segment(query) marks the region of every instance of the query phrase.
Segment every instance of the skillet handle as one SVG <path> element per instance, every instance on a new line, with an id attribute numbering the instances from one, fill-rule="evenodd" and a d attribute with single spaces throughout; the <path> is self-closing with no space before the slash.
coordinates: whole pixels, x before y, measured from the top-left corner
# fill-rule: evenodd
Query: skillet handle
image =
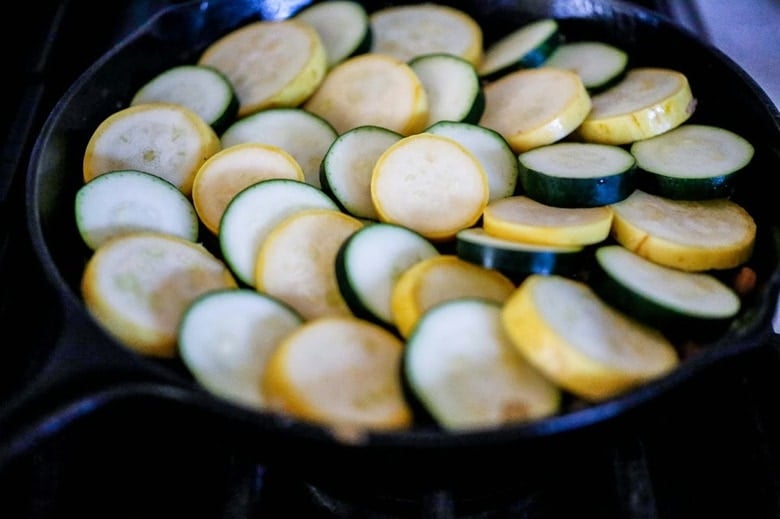
<path id="1" fill-rule="evenodd" d="M 38 443 L 54 435 L 69 423 L 94 411 L 111 400 L 107 396 L 117 389 L 124 393 L 147 393 L 151 386 L 169 387 L 173 385 L 183 387 L 185 383 L 157 361 L 152 361 L 120 346 L 115 346 L 98 327 L 80 312 L 65 303 L 60 332 L 44 364 L 35 376 L 6 402 L 0 402 L 0 466 L 9 459 L 31 449 Z"/>

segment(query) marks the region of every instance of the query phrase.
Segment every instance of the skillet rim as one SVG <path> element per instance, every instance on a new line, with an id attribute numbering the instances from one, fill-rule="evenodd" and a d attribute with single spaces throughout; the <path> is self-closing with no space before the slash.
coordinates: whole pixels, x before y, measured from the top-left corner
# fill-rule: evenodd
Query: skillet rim
<path id="1" fill-rule="evenodd" d="M 645 404 L 681 385 L 693 374 L 715 362 L 759 346 L 771 336 L 772 311 L 780 288 L 780 266 L 770 276 L 755 308 L 757 312 L 739 333 L 730 332 L 708 346 L 707 351 L 696 358 L 686 360 L 672 373 L 607 401 L 533 422 L 472 431 L 453 432 L 417 427 L 406 431 L 373 433 L 360 440 L 360 445 L 404 446 L 409 445 L 448 448 L 455 445 L 479 445 L 548 436 L 574 431 L 607 421 Z M 49 185 L 41 179 L 46 176 L 41 164 L 57 128 L 78 93 L 88 86 L 95 73 L 108 65 L 127 48 L 165 26 L 167 17 L 179 16 L 190 10 L 197 14 L 203 2 L 194 1 L 167 7 L 124 39 L 95 62 L 71 85 L 52 110 L 36 140 L 28 167 L 26 196 L 28 227 L 34 250 L 48 278 L 68 311 L 77 312 L 97 326 L 63 274 L 63 270 L 52 254 L 42 220 L 41 200 Z M 591 7 L 589 22 L 610 12 L 626 16 L 638 24 L 658 27 L 676 34 L 685 41 L 694 42 L 714 60 L 737 75 L 774 123 L 775 134 L 780 135 L 780 116 L 775 106 L 750 76 L 722 52 L 660 15 L 638 6 L 616 1 L 589 0 L 586 4 Z M 186 391 L 177 396 L 181 401 L 214 413 L 220 412 L 240 421 L 247 420 L 310 438 L 329 439 L 334 437 L 327 427 L 299 422 L 275 414 L 244 409 L 199 390 L 192 381 L 183 381 L 182 387 Z M 565 2 L 539 2 L 525 6 L 525 10 L 535 10 L 534 5 L 549 4 L 548 11 Z M 105 333 L 107 347 L 126 348 Z M 279 17 L 279 11 L 263 12 L 260 6 L 257 12 L 264 17 Z M 562 13 L 573 16 L 576 7 L 561 7 Z M 208 9 L 215 9 L 229 2 L 211 2 Z M 299 0 L 291 3 L 300 8 L 310 2 Z M 142 359 L 142 363 L 158 361 L 152 359 Z M 387 2 L 360 2 L 375 5 Z M 463 2 L 443 2 L 458 6 Z"/>

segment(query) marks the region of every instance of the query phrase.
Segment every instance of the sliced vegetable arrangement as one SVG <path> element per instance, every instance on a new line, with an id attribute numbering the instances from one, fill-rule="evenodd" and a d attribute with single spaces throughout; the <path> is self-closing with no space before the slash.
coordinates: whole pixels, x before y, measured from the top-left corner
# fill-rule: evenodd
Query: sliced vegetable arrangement
<path id="1" fill-rule="evenodd" d="M 704 329 L 724 331 L 741 310 L 741 295 L 722 280 L 751 259 L 757 228 L 751 214 L 730 197 L 734 179 L 753 159 L 752 144 L 727 129 L 694 122 L 696 99 L 683 72 L 660 67 L 631 68 L 627 52 L 597 40 L 571 42 L 556 19 L 533 20 L 484 46 L 481 28 L 465 11 L 432 3 L 397 5 L 368 13 L 358 2 L 340 0 L 313 4 L 284 21 L 253 21 L 207 46 L 198 61 L 160 72 L 94 131 L 83 154 L 83 185 L 74 202 L 77 226 L 91 256 L 83 273 L 82 294 L 90 314 L 117 340 L 144 355 L 180 359 L 198 383 L 219 398 L 256 409 L 279 412 L 341 430 L 409 428 L 418 422 L 412 398 L 445 430 L 475 429 L 536 420 L 568 411 L 565 403 L 596 404 L 666 375 L 684 360 L 683 345 Z M 180 85 L 189 81 L 199 88 L 183 93 Z"/>

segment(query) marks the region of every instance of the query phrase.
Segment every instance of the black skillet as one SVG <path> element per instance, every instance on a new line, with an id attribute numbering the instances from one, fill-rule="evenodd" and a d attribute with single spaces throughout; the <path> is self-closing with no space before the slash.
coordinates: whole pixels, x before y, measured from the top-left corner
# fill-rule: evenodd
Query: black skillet
<path id="1" fill-rule="evenodd" d="M 106 116 L 124 107 L 139 86 L 160 71 L 177 64 L 194 62 L 208 43 L 249 20 L 285 18 L 309 2 L 302 0 L 240 0 L 185 3 L 164 10 L 95 63 L 72 85 L 50 115 L 34 147 L 27 177 L 27 215 L 32 243 L 50 283 L 60 296 L 65 318 L 34 382 L 0 408 L 0 465 L 30 451 L 74 421 L 108 406 L 143 405 L 151 401 L 163 401 L 210 424 L 218 423 L 251 460 L 291 463 L 314 481 L 406 492 L 474 484 L 493 486 L 504 469 L 529 468 L 549 463 L 552 458 L 565 459 L 573 435 L 579 438 L 645 412 L 709 366 L 767 345 L 780 285 L 776 231 L 780 218 L 772 182 L 780 168 L 780 119 L 776 108 L 750 77 L 722 53 L 654 13 L 628 4 L 604 1 L 478 0 L 449 3 L 473 15 L 484 29 L 485 45 L 529 20 L 552 16 L 558 19 L 568 40 L 599 39 L 628 50 L 631 66 L 653 65 L 676 69 L 686 74 L 699 104 L 690 122 L 721 125 L 747 138 L 756 148 L 755 158 L 737 185 L 733 198 L 745 206 L 758 222 L 759 236 L 750 266 L 758 275 L 757 289 L 745 299 L 743 310 L 725 336 L 707 344 L 671 375 L 601 404 L 573 409 L 554 417 L 528 424 L 462 434 L 445 433 L 428 424 L 407 431 L 348 439 L 333 435 L 329 430 L 276 415 L 252 412 L 215 398 L 198 387 L 180 363 L 143 358 L 128 350 L 105 334 L 88 315 L 79 294 L 79 280 L 87 254 L 76 230 L 73 214 L 74 195 L 81 183 L 81 159 L 89 135 Z M 366 1 L 370 12 L 389 2 Z M 339 478 L 334 478 L 333 467 L 339 467 Z"/>

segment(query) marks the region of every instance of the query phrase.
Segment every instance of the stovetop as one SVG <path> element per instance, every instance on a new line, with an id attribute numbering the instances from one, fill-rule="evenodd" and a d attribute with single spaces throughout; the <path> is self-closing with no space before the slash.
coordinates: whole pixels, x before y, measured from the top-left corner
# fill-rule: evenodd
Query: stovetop
<path id="1" fill-rule="evenodd" d="M 219 518 L 278 517 L 496 517 L 552 518 L 572 516 L 630 518 L 722 517 L 761 518 L 780 517 L 780 344 L 773 344 L 704 371 L 666 399 L 663 406 L 626 434 L 607 438 L 571 462 L 569 471 L 548 477 L 530 492 L 486 502 L 462 502 L 445 491 L 411 503 L 369 495 L 364 500 L 344 499 L 310 485 L 283 464 L 262 467 L 242 457 L 218 426 L 209 427 L 157 401 L 108 407 L 62 429 L 52 440 L 10 467 L 0 467 L 0 516 L 14 518 L 105 517 L 209 517 Z M 56 297 L 45 281 L 27 237 L 24 221 L 24 172 L 33 141 L 50 110 L 72 81 L 108 48 L 159 9 L 176 2 L 157 0 L 94 3 L 73 1 L 18 4 L 14 22 L 20 25 L 6 54 L 12 65 L 0 119 L 3 152 L 0 173 L 0 328 L 5 332 L 0 355 L 0 400 L 21 389 L 43 361 L 60 317 Z M 692 30 L 708 35 L 705 17 L 666 0 L 633 2 L 675 17 Z"/>

